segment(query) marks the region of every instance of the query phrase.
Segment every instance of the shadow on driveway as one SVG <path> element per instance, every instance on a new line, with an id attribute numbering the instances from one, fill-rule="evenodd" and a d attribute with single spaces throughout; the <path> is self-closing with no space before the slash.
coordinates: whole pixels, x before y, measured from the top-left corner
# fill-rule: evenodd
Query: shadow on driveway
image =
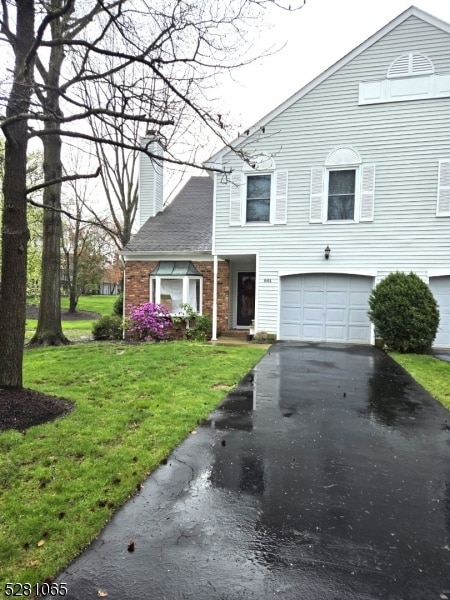
<path id="1" fill-rule="evenodd" d="M 450 413 L 420 387 L 382 351 L 373 347 L 281 343 L 274 345 L 258 365 L 191 436 L 172 453 L 170 460 L 149 478 L 141 492 L 119 511 L 91 547 L 56 580 L 68 584 L 68 600 L 89 600 L 107 592 L 107 600 L 164 599 L 220 600 L 280 598 L 290 600 L 445 600 L 450 594 Z M 135 541 L 134 553 L 127 550 L 129 540 Z"/>

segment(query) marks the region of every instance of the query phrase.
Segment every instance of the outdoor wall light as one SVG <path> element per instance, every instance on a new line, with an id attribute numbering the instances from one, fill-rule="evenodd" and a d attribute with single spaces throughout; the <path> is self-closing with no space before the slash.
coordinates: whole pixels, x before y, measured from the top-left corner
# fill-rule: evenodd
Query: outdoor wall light
<path id="1" fill-rule="evenodd" d="M 327 246 L 324 251 L 324 255 L 326 260 L 328 260 L 330 255 L 331 250 L 329 246 L 327 244 Z"/>

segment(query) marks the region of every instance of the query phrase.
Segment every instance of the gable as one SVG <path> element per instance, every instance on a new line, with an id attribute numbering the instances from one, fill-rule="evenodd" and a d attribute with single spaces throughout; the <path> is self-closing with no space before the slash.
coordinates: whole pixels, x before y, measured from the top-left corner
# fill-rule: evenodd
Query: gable
<path id="1" fill-rule="evenodd" d="M 242 135 L 233 141 L 230 146 L 240 148 L 249 146 L 250 150 L 253 141 L 259 148 L 265 133 L 273 134 L 273 129 L 277 130 L 279 118 L 294 105 L 312 93 L 320 96 L 320 89 L 331 79 L 341 78 L 342 83 L 357 85 L 356 94 L 358 99 L 358 86 L 360 81 L 381 79 L 385 77 L 389 69 L 402 55 L 411 53 L 424 55 L 432 61 L 436 73 L 450 74 L 450 59 L 448 51 L 450 44 L 450 25 L 414 7 L 411 7 L 312 81 L 250 128 Z M 207 164 L 225 164 L 232 160 L 233 151 L 227 147 L 211 157 Z M 450 86 L 445 80 L 445 89 Z M 351 78 L 347 77 L 350 72 Z"/>

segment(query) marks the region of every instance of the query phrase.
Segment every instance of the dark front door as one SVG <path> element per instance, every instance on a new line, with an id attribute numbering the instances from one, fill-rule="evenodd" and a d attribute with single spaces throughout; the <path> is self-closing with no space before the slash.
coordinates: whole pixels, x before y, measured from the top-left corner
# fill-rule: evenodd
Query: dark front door
<path id="1" fill-rule="evenodd" d="M 255 309 L 255 272 L 239 272 L 238 275 L 237 298 L 237 326 L 249 326 L 254 319 Z"/>

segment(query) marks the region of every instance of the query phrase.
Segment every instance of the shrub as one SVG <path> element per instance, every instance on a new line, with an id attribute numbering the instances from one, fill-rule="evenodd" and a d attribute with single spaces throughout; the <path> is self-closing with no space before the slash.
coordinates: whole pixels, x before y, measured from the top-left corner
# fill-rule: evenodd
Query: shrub
<path id="1" fill-rule="evenodd" d="M 189 304 L 184 303 L 179 306 L 184 311 L 183 314 L 172 317 L 172 321 L 175 328 L 184 325 L 183 334 L 183 339 L 198 341 L 205 341 L 211 337 L 212 323 L 209 315 L 201 315 L 195 311 Z"/>
<path id="2" fill-rule="evenodd" d="M 129 305 L 129 326 L 128 330 L 132 336 L 141 341 L 160 340 L 164 339 L 167 334 L 167 330 L 171 327 L 172 323 L 168 309 L 163 305 L 149 302 L 136 306 Z"/>
<path id="3" fill-rule="evenodd" d="M 116 315 L 108 315 L 100 318 L 99 320 L 94 322 L 92 332 L 93 336 L 95 340 L 121 340 L 123 331 L 122 322 L 122 318 Z"/>
<path id="4" fill-rule="evenodd" d="M 439 312 L 436 300 L 428 286 L 414 273 L 407 274 L 399 272 L 390 274 L 373 289 L 369 299 L 369 317 L 374 324 L 378 336 L 382 338 L 389 349 L 401 352 L 420 353 L 425 353 L 429 351 L 436 335 L 439 322 Z"/>
<path id="5" fill-rule="evenodd" d="M 122 317 L 123 315 L 123 293 L 119 294 L 113 305 L 112 315 L 116 315 Z"/>

